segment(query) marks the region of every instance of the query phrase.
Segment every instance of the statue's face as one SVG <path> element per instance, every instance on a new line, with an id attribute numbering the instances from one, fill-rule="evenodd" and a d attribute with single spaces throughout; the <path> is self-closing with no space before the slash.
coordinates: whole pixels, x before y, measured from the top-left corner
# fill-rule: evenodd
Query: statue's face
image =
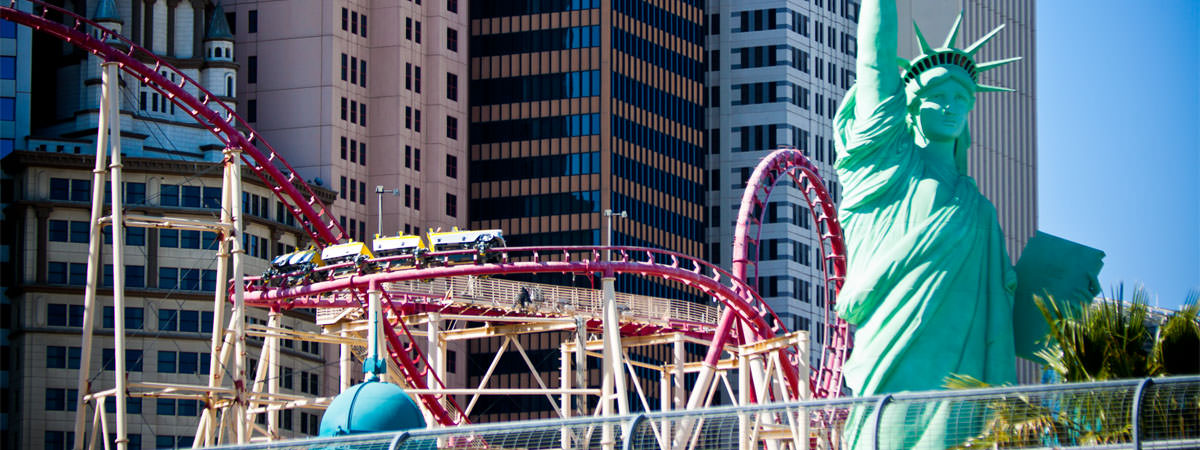
<path id="1" fill-rule="evenodd" d="M 963 131 L 967 122 L 967 116 L 974 104 L 974 93 L 958 82 L 947 80 L 924 88 L 919 98 L 920 104 L 917 117 L 921 130 L 926 138 L 932 141 L 948 141 L 957 139 Z"/>

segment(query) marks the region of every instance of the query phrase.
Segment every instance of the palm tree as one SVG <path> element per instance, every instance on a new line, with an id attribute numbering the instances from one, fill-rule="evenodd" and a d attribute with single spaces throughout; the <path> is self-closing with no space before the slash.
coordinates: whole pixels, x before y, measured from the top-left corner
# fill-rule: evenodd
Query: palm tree
<path id="1" fill-rule="evenodd" d="M 1130 302 L 1122 302 L 1124 288 L 1119 286 L 1113 301 L 1098 301 L 1076 313 L 1065 313 L 1053 299 L 1034 298 L 1050 326 L 1048 339 L 1053 345 L 1037 354 L 1062 382 L 1098 381 L 1200 373 L 1200 311 L 1199 292 L 1190 293 L 1181 311 L 1174 312 L 1160 324 L 1153 320 L 1147 302 L 1147 293 L 1140 287 L 1134 288 Z M 1022 395 L 992 401 L 987 404 L 990 414 L 982 433 L 962 444 L 960 448 L 1008 448 L 1035 445 L 1097 445 L 1130 441 L 1132 429 L 1127 416 L 1132 393 L 1127 391 L 1097 391 L 1070 394 L 1059 398 L 1040 398 Z M 1155 391 L 1146 398 L 1146 413 L 1163 426 L 1161 430 L 1152 432 L 1168 437 L 1194 437 L 1200 434 L 1196 427 L 1200 397 Z M 987 384 L 968 376 L 955 375 L 947 379 L 947 388 L 985 388 Z"/>

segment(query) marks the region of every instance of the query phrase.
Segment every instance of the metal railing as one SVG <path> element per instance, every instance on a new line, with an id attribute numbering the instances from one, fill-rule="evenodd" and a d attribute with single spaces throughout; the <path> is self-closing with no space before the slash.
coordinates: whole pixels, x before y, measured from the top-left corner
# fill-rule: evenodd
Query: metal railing
<path id="1" fill-rule="evenodd" d="M 1200 449 L 1200 376 L 1168 378 L 905 393 L 884 396 L 648 413 L 635 415 L 502 423 L 402 432 L 256 444 L 229 448 L 260 449 L 316 449 L 321 448 L 406 450 L 443 449 L 746 449 L 1013 448 Z"/>
<path id="2" fill-rule="evenodd" d="M 600 290 L 478 277 L 452 277 L 417 281 L 404 281 L 384 284 L 385 290 L 398 294 L 415 294 L 433 299 L 444 298 L 450 301 L 544 314 L 563 314 L 593 318 L 599 318 L 602 311 L 602 302 Z M 714 325 L 719 317 L 718 309 L 712 305 L 703 305 L 687 301 L 637 295 L 616 293 L 617 305 L 634 320 L 664 324 L 670 321 L 677 321 L 710 326 Z M 342 316 L 347 310 L 338 308 L 326 308 L 317 310 L 317 324 L 332 323 Z M 528 298 L 528 303 L 522 305 L 518 298 Z"/>

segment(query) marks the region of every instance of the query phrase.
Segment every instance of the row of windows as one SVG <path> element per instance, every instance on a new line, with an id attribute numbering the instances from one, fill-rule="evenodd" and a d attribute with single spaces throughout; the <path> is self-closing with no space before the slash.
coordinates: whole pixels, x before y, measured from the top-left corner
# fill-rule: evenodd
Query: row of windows
<path id="1" fill-rule="evenodd" d="M 811 298 L 812 285 L 811 281 L 785 276 L 768 276 L 759 278 L 758 288 L 759 294 L 764 297 L 788 297 L 804 303 L 811 303 Z"/>
<path id="2" fill-rule="evenodd" d="M 348 81 L 353 85 L 358 85 L 362 87 L 367 87 L 367 62 L 365 59 L 359 60 L 357 57 L 349 56 L 345 53 L 341 53 L 341 63 L 340 72 L 342 81 Z"/>
<path id="3" fill-rule="evenodd" d="M 415 21 L 411 18 L 406 17 L 405 20 L 406 25 L 405 32 L 405 36 L 407 40 L 413 41 L 418 44 L 421 44 L 422 25 L 419 20 Z M 414 30 L 414 22 L 415 24 L 415 33 Z"/>
<path id="4" fill-rule="evenodd" d="M 803 109 L 809 109 L 808 97 L 810 93 L 808 88 L 786 81 L 767 82 L 732 85 L 734 96 L 733 105 L 746 105 L 781 102 L 790 103 Z"/>
<path id="5" fill-rule="evenodd" d="M 56 261 L 49 261 L 47 267 L 47 282 L 51 284 L 60 284 L 78 286 L 86 285 L 86 279 L 87 263 L 71 263 Z M 125 265 L 125 288 L 145 288 L 145 266 Z M 113 278 L 113 268 L 112 264 L 106 264 L 101 281 L 103 287 L 111 287 Z"/>
<path id="6" fill-rule="evenodd" d="M 471 42 L 473 56 L 483 57 L 538 52 L 554 51 L 596 47 L 600 46 L 600 27 L 596 25 L 516 32 L 473 36 Z"/>
<path id="7" fill-rule="evenodd" d="M 612 8 L 616 11 L 680 38 L 685 42 L 697 42 L 702 34 L 702 25 L 688 20 L 678 15 L 660 8 L 645 0 L 612 0 Z"/>
<path id="8" fill-rule="evenodd" d="M 565 231 L 538 233 L 506 235 L 505 238 L 509 246 L 536 246 L 559 245 L 569 246 L 574 245 L 597 245 L 601 243 L 600 238 L 600 230 L 576 230 L 572 231 Z"/>
<path id="9" fill-rule="evenodd" d="M 50 178 L 50 200 L 77 201 L 82 202 L 91 200 L 91 180 L 81 179 Z M 141 182 L 124 182 L 124 188 L 125 194 L 121 201 L 127 204 L 146 204 L 146 184 Z M 105 183 L 106 201 L 111 201 L 111 183 Z"/>
<path id="10" fill-rule="evenodd" d="M 158 351 L 157 360 L 157 373 L 164 373 L 193 374 L 206 374 L 210 372 L 211 354 L 206 352 L 162 351 Z"/>
<path id="11" fill-rule="evenodd" d="M 471 98 L 473 102 L 483 105 L 577 98 L 596 96 L 600 94 L 600 78 L 599 71 L 582 71 L 503 78 L 471 80 Z"/>
<path id="12" fill-rule="evenodd" d="M 485 122 L 475 125 L 471 130 L 471 139 L 473 144 L 477 144 L 583 136 L 599 134 L 600 130 L 599 114 L 581 114 L 535 118 Z"/>
<path id="13" fill-rule="evenodd" d="M 208 311 L 165 309 L 160 309 L 157 314 L 158 320 L 158 330 L 163 331 L 193 332 L 208 333 L 212 332 L 213 313 Z M 128 311 L 126 321 L 129 322 Z M 140 311 L 142 308 L 135 308 Z M 135 328 L 140 330 L 140 326 Z"/>
<path id="14" fill-rule="evenodd" d="M 600 6 L 600 0 L 510 0 L 506 1 L 484 0 L 471 0 L 469 6 L 470 19 L 478 19 L 535 14 L 592 9 Z"/>
<path id="15" fill-rule="evenodd" d="M 775 149 L 781 146 L 787 146 L 807 149 L 808 131 L 790 124 L 770 124 L 753 126 L 735 127 L 732 130 L 739 145 L 731 150 L 735 152 L 743 152 Z"/>
<path id="16" fill-rule="evenodd" d="M 365 221 L 360 221 L 352 218 L 347 221 L 347 216 L 339 216 L 339 225 L 347 232 L 352 239 L 358 240 L 367 238 Z"/>
<path id="17" fill-rule="evenodd" d="M 829 84 L 836 87 L 840 86 L 843 89 L 848 89 L 854 82 L 856 76 L 856 72 L 843 68 L 840 69 L 834 62 L 830 61 L 826 63 L 820 57 L 816 57 L 814 67 L 814 76 L 818 79 L 824 80 Z"/>
<path id="18" fill-rule="evenodd" d="M 700 147 L 666 133 L 619 116 L 612 115 L 612 129 L 613 137 L 656 152 L 689 165 L 697 165 L 702 151 Z"/>
<path id="19" fill-rule="evenodd" d="M 633 57 L 680 75 L 690 80 L 699 81 L 703 66 L 701 61 L 693 59 L 618 28 L 613 28 L 612 44 L 614 49 L 625 53 Z"/>
<path id="20" fill-rule="evenodd" d="M 343 7 L 341 10 L 341 27 L 343 31 L 347 31 L 353 34 L 366 38 L 367 36 L 367 14 L 349 10 L 348 8 Z"/>
<path id="21" fill-rule="evenodd" d="M 340 139 L 340 157 L 343 161 L 348 159 L 351 163 L 357 163 L 362 166 L 366 167 L 367 155 L 367 142 L 362 142 L 342 136 Z"/>
<path id="22" fill-rule="evenodd" d="M 702 186 L 697 183 L 656 167 L 651 166 L 642 162 L 614 153 L 612 156 L 613 174 L 631 181 L 636 184 L 643 185 L 691 203 L 699 203 Z"/>
<path id="23" fill-rule="evenodd" d="M 340 116 L 341 120 L 347 120 L 351 123 L 359 125 L 364 127 L 367 126 L 367 108 L 365 102 L 360 103 L 356 100 L 349 100 L 345 97 L 340 98 Z"/>
<path id="24" fill-rule="evenodd" d="M 702 223 L 698 220 L 687 217 L 659 206 L 638 200 L 619 193 L 612 193 L 613 211 L 628 211 L 630 216 L 636 221 L 664 231 L 669 234 L 678 236 L 688 240 L 699 241 L 701 235 Z M 651 245 L 656 247 L 661 245 Z"/>
<path id="25" fill-rule="evenodd" d="M 221 205 L 221 191 L 219 187 L 207 187 L 183 185 L 163 184 L 160 188 L 160 195 L 159 202 L 161 206 L 184 207 L 219 209 Z"/>
<path id="26" fill-rule="evenodd" d="M 339 185 L 340 189 L 339 194 L 342 199 L 348 199 L 352 203 L 356 202 L 366 206 L 367 191 L 365 182 L 349 179 L 345 176 L 341 176 Z"/>
<path id="27" fill-rule="evenodd" d="M 809 72 L 808 64 L 809 54 L 805 51 L 786 45 L 768 45 L 763 46 L 736 48 L 732 50 L 735 63 L 731 68 L 736 69 L 754 68 L 776 66 L 788 66 L 805 73 Z"/>
<path id="28" fill-rule="evenodd" d="M 579 191 L 574 192 L 534 195 L 515 197 L 502 197 L 482 199 L 471 199 L 470 209 L 474 215 L 473 220 L 487 220 L 583 213 L 592 213 L 600 211 L 600 196 L 599 191 Z"/>
<path id="29" fill-rule="evenodd" d="M 269 208 L 271 200 L 267 197 L 261 196 L 247 192 L 243 192 L 242 207 L 243 213 L 269 220 L 271 217 L 269 212 Z"/>
<path id="30" fill-rule="evenodd" d="M 759 254 L 757 255 L 760 260 L 789 260 L 807 266 L 812 266 L 813 247 L 805 243 L 780 239 L 769 239 L 764 241 Z M 817 248 L 817 260 L 820 260 L 820 250 Z"/>
<path id="31" fill-rule="evenodd" d="M 421 110 L 405 106 L 405 128 L 419 133 L 421 130 Z"/>
<path id="32" fill-rule="evenodd" d="M 543 178 L 563 176 L 582 175 L 599 173 L 600 167 L 600 152 L 590 152 L 561 155 L 551 155 L 490 160 L 471 161 L 471 173 L 475 181 L 484 182 L 534 178 Z"/>
<path id="33" fill-rule="evenodd" d="M 612 88 L 614 97 L 625 102 L 642 108 L 671 120 L 687 125 L 698 123 L 703 106 L 644 83 L 614 72 L 612 78 Z"/>
<path id="34" fill-rule="evenodd" d="M 422 70 L 420 66 L 417 66 L 410 63 L 405 63 L 405 89 L 412 90 L 417 93 L 421 93 L 421 88 Z"/>

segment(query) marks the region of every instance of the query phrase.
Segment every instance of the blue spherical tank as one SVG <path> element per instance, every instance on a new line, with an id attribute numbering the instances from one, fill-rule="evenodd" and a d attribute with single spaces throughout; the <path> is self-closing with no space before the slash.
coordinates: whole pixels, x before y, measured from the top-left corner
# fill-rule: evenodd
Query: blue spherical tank
<path id="1" fill-rule="evenodd" d="M 411 397 L 400 387 L 390 383 L 374 381 L 367 381 L 351 387 L 333 399 L 322 418 L 319 431 L 320 436 L 337 436 L 392 431 L 401 431 L 427 427 L 421 412 Z"/>

